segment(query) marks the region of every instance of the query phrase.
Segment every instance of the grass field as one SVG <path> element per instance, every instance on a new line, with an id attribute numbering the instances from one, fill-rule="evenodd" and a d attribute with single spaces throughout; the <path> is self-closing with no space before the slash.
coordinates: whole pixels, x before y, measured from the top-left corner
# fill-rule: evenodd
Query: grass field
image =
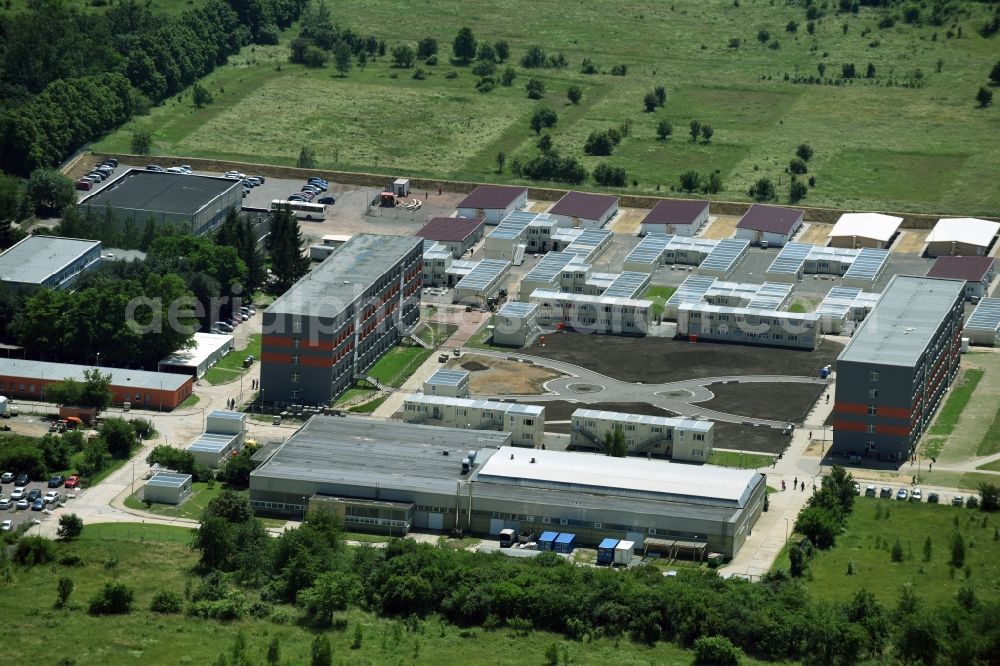
<path id="1" fill-rule="evenodd" d="M 221 359 L 205 373 L 204 378 L 209 384 L 216 385 L 238 380 L 243 370 L 243 361 L 247 356 L 252 355 L 259 361 L 261 354 L 261 334 L 255 334 L 250 336 L 245 347 L 231 352 Z"/>
<path id="2" fill-rule="evenodd" d="M 200 397 L 193 393 L 179 405 L 178 408 L 185 408 L 194 407 L 200 401 Z"/>
<path id="3" fill-rule="evenodd" d="M 858 497 L 843 534 L 839 536 L 835 548 L 818 553 L 809 563 L 810 574 L 807 584 L 812 596 L 832 600 L 845 600 L 860 588 L 869 589 L 885 603 L 894 603 L 902 586 L 910 582 L 917 594 L 930 604 L 944 604 L 950 602 L 956 591 L 968 581 L 974 586 L 978 599 L 1000 599 L 1000 542 L 995 537 L 1000 517 L 965 508 L 862 497 Z M 954 570 L 949 565 L 952 537 L 958 531 L 966 541 L 966 566 Z M 898 538 L 904 550 L 904 561 L 897 563 L 891 562 L 890 550 Z M 775 568 L 788 569 L 787 550 L 775 563 Z M 931 540 L 931 559 L 924 562 L 924 543 L 928 536 Z M 876 518 L 876 505 L 888 510 L 889 517 Z M 847 575 L 848 561 L 853 563 L 855 575 Z"/>
<path id="4" fill-rule="evenodd" d="M 399 388 L 403 383 L 434 351 L 418 346 L 404 347 L 398 346 L 392 349 L 376 362 L 374 366 L 368 371 L 368 375 L 378 380 L 385 385 Z"/>
<path id="5" fill-rule="evenodd" d="M 955 384 L 943 407 L 937 416 L 933 425 L 929 430 L 929 434 L 943 436 L 950 435 L 956 426 L 961 415 L 971 397 L 973 392 L 984 375 L 984 370 L 975 368 L 968 368 L 963 373 L 961 377 Z"/>
<path id="6" fill-rule="evenodd" d="M 382 404 L 383 404 L 388 397 L 387 395 L 383 395 L 383 396 L 350 408 L 348 411 L 356 413 L 369 414 L 373 412 Z"/>
<path id="7" fill-rule="evenodd" d="M 1000 450 L 1000 423 L 997 406 L 1000 402 L 1000 357 L 992 353 L 972 352 L 963 355 L 962 364 L 964 371 L 952 388 L 922 444 L 923 457 L 935 457 L 938 462 L 949 464 L 963 463 L 983 455 Z"/>
<path id="8" fill-rule="evenodd" d="M 188 584 L 197 585 L 190 573 L 197 556 L 188 546 L 190 536 L 186 529 L 145 525 L 87 525 L 80 541 L 57 545 L 61 554 L 76 553 L 84 562 L 78 566 L 45 565 L 27 569 L 15 567 L 3 587 L 5 606 L 15 610 L 0 625 L 0 637 L 7 663 L 55 663 L 56 657 L 71 656 L 75 663 L 130 666 L 137 663 L 162 664 L 215 664 L 221 652 L 229 653 L 239 631 L 245 636 L 248 654 L 261 657 L 274 636 L 280 640 L 282 664 L 307 664 L 314 631 L 294 620 L 300 613 L 288 605 L 275 608 L 284 623 L 271 618 L 221 622 L 176 615 L 154 615 L 147 610 L 154 594 L 163 588 L 183 595 Z M 358 610 L 342 614 L 349 624 L 347 630 L 323 632 L 331 642 L 336 663 L 434 665 L 444 663 L 479 665 L 514 665 L 541 663 L 541 659 L 526 659 L 526 655 L 539 656 L 554 641 L 565 654 L 566 663 L 583 666 L 608 664 L 686 666 L 692 662 L 692 653 L 662 642 L 651 648 L 626 639 L 573 642 L 548 633 L 518 635 L 508 630 L 463 629 L 442 622 L 434 616 L 418 619 L 416 631 L 407 630 L 401 620 L 380 618 Z M 87 614 L 86 603 L 105 583 L 115 579 L 135 590 L 134 610 L 128 615 L 101 617 Z M 76 583 L 68 609 L 54 609 L 57 579 L 65 575 Z M 362 630 L 362 644 L 357 650 L 350 648 L 358 625 Z M 744 664 L 760 664 L 754 660 L 743 660 Z M 142 541 L 156 541 L 155 547 Z"/>
<path id="9" fill-rule="evenodd" d="M 495 157 L 502 150 L 510 161 L 538 154 L 528 119 L 539 103 L 526 98 L 523 85 L 530 75 L 546 83 L 545 101 L 560 115 L 551 135 L 559 152 L 580 157 L 588 170 L 604 160 L 625 168 L 636 192 L 670 194 L 685 169 L 720 173 L 724 189 L 715 198 L 745 199 L 747 186 L 762 175 L 773 178 L 784 200 L 788 188 L 787 164 L 799 142 L 809 142 L 815 151 L 807 175 L 817 179 L 804 204 L 848 208 L 989 214 L 1000 214 L 1000 195 L 992 185 L 1000 178 L 1000 167 L 993 158 L 1000 150 L 1000 110 L 975 108 L 974 96 L 996 59 L 996 42 L 976 34 L 991 10 L 989 3 L 963 3 L 945 27 L 903 23 L 882 30 L 877 24 L 891 9 L 862 7 L 857 14 L 836 14 L 828 8 L 808 35 L 804 8 L 786 3 L 734 3 L 729 0 L 684 3 L 592 1 L 567 11 L 564 2 L 519 0 L 470 8 L 459 0 L 432 0 L 417 8 L 402 0 L 348 0 L 337 4 L 337 25 L 386 39 L 390 47 L 431 35 L 440 42 L 439 65 L 425 66 L 426 80 L 413 80 L 413 69 L 395 70 L 384 56 L 341 77 L 331 67 L 311 70 L 287 62 L 289 30 L 277 46 L 249 48 L 205 81 L 216 103 L 195 111 L 186 92 L 95 144 L 95 150 L 127 151 L 133 130 L 152 131 L 154 154 L 198 156 L 293 165 L 302 145 L 313 146 L 321 167 L 439 178 L 520 182 L 507 171 L 497 175 Z M 479 38 L 509 40 L 518 75 L 511 87 L 499 86 L 488 94 L 477 93 L 471 67 L 449 65 L 451 40 L 461 26 L 470 26 Z M 631 120 L 633 130 L 609 158 L 584 157 L 581 146 L 589 133 Z M 524 70 L 518 62 L 531 43 L 566 55 L 567 68 Z M 667 87 L 666 105 L 649 114 L 643 110 L 642 96 L 657 84 Z M 876 75 L 839 86 L 841 64 L 853 62 L 863 77 L 869 62 Z M 716 130 L 710 143 L 690 141 L 687 127 L 694 118 Z M 665 142 L 655 139 L 658 121 L 670 120 L 675 130 Z M 827 84 L 795 83 L 796 77 L 816 76 L 823 62 Z M 582 87 L 582 102 L 572 106 L 565 95 L 571 84 Z M 582 59 L 591 57 L 599 74 L 580 73 Z M 627 77 L 611 76 L 611 66 L 628 64 Z M 769 31 L 768 45 L 757 40 L 759 30 Z M 963 38 L 948 38 L 946 32 L 960 28 Z M 796 32 L 785 31 L 789 20 L 799 22 Z"/>
<path id="10" fill-rule="evenodd" d="M 1000 472 L 1000 460 L 995 460 L 980 466 L 976 468 L 978 469 L 988 471 Z M 996 481 L 1000 482 L 1000 478 Z"/>
<path id="11" fill-rule="evenodd" d="M 442 344 L 458 329 L 457 325 L 432 322 L 425 322 L 417 329 L 416 334 L 422 341 L 433 346 L 437 346 Z"/>
<path id="12" fill-rule="evenodd" d="M 999 407 L 990 425 L 980 442 L 976 452 L 980 456 L 985 456 L 997 453 L 1000 449 L 1000 409 Z"/>
<path id="13" fill-rule="evenodd" d="M 727 451 L 713 450 L 708 460 L 708 464 L 745 469 L 757 469 L 765 467 L 771 467 L 774 461 L 774 456 L 758 454 Z"/>
<path id="14" fill-rule="evenodd" d="M 655 304 L 663 307 L 668 299 L 673 295 L 677 288 L 671 286 L 651 285 L 642 297 L 645 299 L 651 300 Z"/>

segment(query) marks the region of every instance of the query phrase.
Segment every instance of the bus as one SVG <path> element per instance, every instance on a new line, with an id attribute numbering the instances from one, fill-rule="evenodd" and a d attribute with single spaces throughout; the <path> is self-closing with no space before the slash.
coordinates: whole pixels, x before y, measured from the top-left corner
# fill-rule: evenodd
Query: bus
<path id="1" fill-rule="evenodd" d="M 298 218 L 313 221 L 325 221 L 325 205 L 308 202 L 277 200 L 271 201 L 271 208 L 272 214 L 278 207 L 287 206 Z"/>

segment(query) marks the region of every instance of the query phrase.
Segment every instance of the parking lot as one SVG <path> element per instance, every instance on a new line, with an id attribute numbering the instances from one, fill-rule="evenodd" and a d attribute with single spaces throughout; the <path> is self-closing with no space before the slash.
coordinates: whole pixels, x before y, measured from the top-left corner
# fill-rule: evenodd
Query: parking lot
<path id="1" fill-rule="evenodd" d="M 37 511 L 30 509 L 17 509 L 17 502 L 12 500 L 9 508 L 0 508 L 0 521 L 12 520 L 12 529 L 16 529 L 21 524 L 33 520 L 45 521 L 51 518 L 51 509 L 58 505 L 46 504 L 46 510 Z M 65 501 L 67 492 L 73 492 L 72 488 L 68 491 L 63 485 L 54 489 L 48 487 L 47 481 L 33 481 L 23 487 L 26 495 L 36 490 L 42 498 L 50 491 L 54 490 L 59 493 L 60 503 Z M 15 491 L 20 489 L 11 482 L 0 485 L 0 494 L 4 500 L 10 500 Z M 6 506 L 6 501 L 0 500 L 0 507 Z"/>

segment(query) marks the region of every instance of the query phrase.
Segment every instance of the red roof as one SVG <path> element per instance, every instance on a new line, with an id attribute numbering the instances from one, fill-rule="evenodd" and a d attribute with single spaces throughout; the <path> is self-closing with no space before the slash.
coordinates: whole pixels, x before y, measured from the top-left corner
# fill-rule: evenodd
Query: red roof
<path id="1" fill-rule="evenodd" d="M 609 210 L 617 205 L 618 197 L 611 195 L 607 195 L 577 192 L 569 192 L 560 199 L 553 208 L 547 211 L 551 214 L 597 220 L 602 218 Z"/>
<path id="2" fill-rule="evenodd" d="M 436 241 L 464 241 L 479 230 L 484 223 L 484 218 L 434 217 L 415 234 L 419 237 Z"/>
<path id="3" fill-rule="evenodd" d="M 698 217 L 707 211 L 709 204 L 705 201 L 701 201 L 677 199 L 660 200 L 641 222 L 645 224 L 664 224 L 687 225 L 693 224 Z"/>
<path id="4" fill-rule="evenodd" d="M 791 233 L 801 222 L 803 215 L 803 210 L 758 204 L 753 204 L 737 224 L 736 228 L 786 235 Z"/>
<path id="5" fill-rule="evenodd" d="M 982 282 L 993 265 L 994 258 L 990 257 L 970 256 L 944 256 L 936 259 L 926 277 L 960 279 L 969 282 Z"/>
<path id="6" fill-rule="evenodd" d="M 505 209 L 522 195 L 526 195 L 527 187 L 514 187 L 487 185 L 478 187 L 458 204 L 457 208 L 492 209 Z"/>

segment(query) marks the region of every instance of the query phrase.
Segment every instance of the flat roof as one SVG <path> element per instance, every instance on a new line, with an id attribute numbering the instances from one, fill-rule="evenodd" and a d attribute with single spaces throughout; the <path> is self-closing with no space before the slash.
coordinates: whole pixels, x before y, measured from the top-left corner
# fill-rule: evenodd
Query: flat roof
<path id="1" fill-rule="evenodd" d="M 0 358 L 0 376 L 31 378 L 52 381 L 61 381 L 69 377 L 80 382 L 85 381 L 84 371 L 93 370 L 95 366 L 6 358 Z M 111 385 L 115 387 L 148 390 L 160 390 L 175 391 L 193 380 L 190 375 L 105 367 L 96 367 L 103 375 L 111 375 Z"/>
<path id="2" fill-rule="evenodd" d="M 457 208 L 496 209 L 505 209 L 523 195 L 527 195 L 527 188 L 493 185 L 483 185 L 478 187 L 458 204 Z"/>
<path id="3" fill-rule="evenodd" d="M 180 367 L 192 367 L 196 368 L 203 362 L 221 349 L 227 346 L 231 348 L 234 346 L 234 335 L 195 332 L 193 336 L 193 346 L 175 352 L 159 361 L 159 365 L 166 365 Z"/>
<path id="4" fill-rule="evenodd" d="M 686 302 L 679 306 L 680 310 L 708 313 L 717 313 L 735 315 L 739 317 L 753 317 L 803 322 L 809 321 L 814 322 L 820 320 L 820 315 L 815 312 L 801 313 L 777 310 L 743 307 L 720 306 L 701 302 L 696 303 Z"/>
<path id="5" fill-rule="evenodd" d="M 488 259 L 482 259 L 472 270 L 455 285 L 455 290 L 468 290 L 481 291 L 494 286 L 496 281 L 509 271 L 512 263 L 506 260 Z"/>
<path id="6" fill-rule="evenodd" d="M 470 371 L 462 370 L 445 369 L 439 369 L 428 378 L 425 383 L 429 384 L 445 386 L 459 386 L 463 381 L 467 381 L 470 376 Z"/>
<path id="7" fill-rule="evenodd" d="M 484 225 L 484 218 L 438 217 L 434 217 L 429 220 L 415 235 L 425 239 L 440 241 L 464 241 L 477 232 Z"/>
<path id="8" fill-rule="evenodd" d="M 1000 330 L 1000 298 L 982 298 L 965 325 L 965 330 L 995 331 Z"/>
<path id="9" fill-rule="evenodd" d="M 116 209 L 129 209 L 181 215 L 194 215 L 216 198 L 241 185 L 239 180 L 190 174 L 161 173 L 137 169 L 130 169 L 96 193 L 81 200 L 78 205 L 101 207 L 109 206 Z"/>
<path id="10" fill-rule="evenodd" d="M 192 475 L 188 474 L 175 473 L 171 472 L 158 472 L 146 481 L 145 485 L 150 486 L 154 486 L 174 488 L 178 488 L 192 480 Z"/>
<path id="11" fill-rule="evenodd" d="M 618 196 L 571 191 L 564 195 L 547 213 L 554 215 L 562 215 L 587 219 L 600 219 L 611 209 L 617 205 L 619 200 Z"/>
<path id="12" fill-rule="evenodd" d="M 976 245 L 983 247 L 989 246 L 1000 229 L 1000 223 L 974 218 L 950 218 L 939 220 L 926 239 L 928 243 L 937 242 L 952 242 Z"/>
<path id="13" fill-rule="evenodd" d="M 523 319 L 528 317 L 537 311 L 537 304 L 514 301 L 506 301 L 497 314 L 498 316 Z"/>
<path id="14" fill-rule="evenodd" d="M 640 292 L 644 291 L 651 281 L 651 275 L 648 273 L 632 271 L 623 271 L 612 279 L 611 283 L 604 291 L 602 295 L 608 297 L 618 297 L 633 298 L 639 295 Z"/>
<path id="15" fill-rule="evenodd" d="M 214 410 L 208 413 L 208 418 L 231 420 L 236 421 L 244 421 L 247 415 L 243 412 L 227 410 Z"/>
<path id="16" fill-rule="evenodd" d="M 596 454 L 535 449 L 527 450 L 505 446 L 486 460 L 475 479 L 521 486 L 572 489 L 584 492 L 592 491 L 633 496 L 668 499 L 693 498 L 720 502 L 725 505 L 744 506 L 761 475 L 755 471 L 705 465 L 698 466 L 634 457 L 619 458 Z"/>
<path id="17" fill-rule="evenodd" d="M 876 213 L 844 213 L 838 220 L 829 234 L 829 238 L 844 237 L 853 237 L 868 238 L 887 243 L 896 233 L 903 220 L 903 218 Z"/>
<path id="18" fill-rule="evenodd" d="M 95 248 L 100 248 L 100 241 L 87 240 L 43 235 L 29 235 L 0 254 L 0 281 L 30 284 L 41 284 L 48 278 L 63 271 Z"/>
<path id="19" fill-rule="evenodd" d="M 531 281 L 551 283 L 568 265 L 577 260 L 577 256 L 571 253 L 557 251 L 545 254 L 541 259 L 522 279 L 522 281 Z"/>
<path id="20" fill-rule="evenodd" d="M 769 267 L 766 272 L 776 274 L 796 274 L 801 270 L 806 260 L 813 248 L 813 244 L 789 242 L 783 246 Z"/>
<path id="21" fill-rule="evenodd" d="M 609 421 L 621 423 L 636 423 L 674 428 L 678 427 L 705 432 L 711 431 L 715 424 L 710 421 L 703 421 L 679 417 L 669 417 L 587 409 L 577 409 L 572 413 L 571 418 L 591 419 Z"/>
<path id="22" fill-rule="evenodd" d="M 404 402 L 408 402 L 432 405 L 445 405 L 477 409 L 492 410 L 521 415 L 539 417 L 544 411 L 544 406 L 478 399 L 422 394 L 409 394 L 404 397 Z"/>
<path id="23" fill-rule="evenodd" d="M 943 256 L 937 258 L 928 272 L 926 277 L 957 279 L 964 280 L 968 282 L 982 282 L 990 271 L 994 263 L 994 258 L 985 256 Z"/>
<path id="24" fill-rule="evenodd" d="M 715 246 L 698 267 L 700 269 L 718 271 L 729 274 L 735 266 L 749 250 L 749 241 L 737 239 L 723 239 Z"/>
<path id="25" fill-rule="evenodd" d="M 842 277 L 846 280 L 860 280 L 874 282 L 881 274 L 889 260 L 890 251 L 886 249 L 870 248 L 863 248 L 859 252 L 851 266 Z"/>
<path id="26" fill-rule="evenodd" d="M 542 289 L 535 289 L 529 297 L 534 300 L 542 300 L 547 299 L 557 301 L 564 301 L 576 303 L 583 303 L 597 305 L 605 305 L 649 309 L 653 305 L 650 300 L 586 294 Z"/>
<path id="27" fill-rule="evenodd" d="M 784 283 L 764 282 L 758 289 L 756 293 L 747 304 L 747 308 L 751 309 L 778 310 L 785 302 L 791 293 L 793 288 L 792 284 Z"/>
<path id="28" fill-rule="evenodd" d="M 888 365 L 913 366 L 924 351 L 943 320 L 947 317 L 956 301 L 963 297 L 965 285 L 963 281 L 895 275 L 890 281 L 871 313 L 865 318 L 839 356 L 838 361 Z"/>
<path id="29" fill-rule="evenodd" d="M 234 441 L 238 439 L 239 435 L 235 435 L 206 432 L 200 435 L 199 438 L 188 447 L 187 451 L 218 454 L 230 447 Z"/>
<path id="30" fill-rule="evenodd" d="M 862 307 L 871 310 L 881 295 L 864 291 L 859 288 L 838 286 L 831 289 L 816 309 L 817 313 L 823 317 L 844 318 L 852 308 Z"/>
<path id="31" fill-rule="evenodd" d="M 350 304 L 375 282 L 411 252 L 422 249 L 423 240 L 413 236 L 358 234 L 338 248 L 326 259 L 277 299 L 264 312 L 268 314 L 295 314 L 308 316 L 321 313 L 333 317 Z"/>
<path id="32" fill-rule="evenodd" d="M 757 231 L 787 235 L 801 222 L 804 214 L 802 210 L 784 207 L 759 204 L 753 204 L 742 217 L 736 226 L 737 229 L 749 229 Z"/>
<path id="33" fill-rule="evenodd" d="M 651 266 L 658 262 L 674 236 L 670 235 L 652 233 L 645 235 L 627 256 L 624 261 L 627 263 L 632 262 L 638 263 L 641 262 Z"/>
<path id="34" fill-rule="evenodd" d="M 642 221 L 642 224 L 664 224 L 687 225 L 693 224 L 703 213 L 707 212 L 709 205 L 708 201 L 702 201 L 678 199 L 666 199 L 658 202 L 647 214 Z"/>
<path id="35" fill-rule="evenodd" d="M 684 303 L 694 303 L 701 302 L 705 296 L 717 281 L 715 277 L 691 274 L 684 281 L 667 300 L 666 305 L 670 307 L 677 307 Z"/>

